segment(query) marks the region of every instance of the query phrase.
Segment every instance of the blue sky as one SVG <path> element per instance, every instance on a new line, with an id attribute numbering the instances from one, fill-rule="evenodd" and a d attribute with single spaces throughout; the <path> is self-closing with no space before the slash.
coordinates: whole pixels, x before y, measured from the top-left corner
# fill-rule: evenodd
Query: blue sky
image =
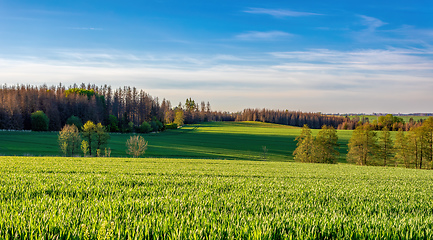
<path id="1" fill-rule="evenodd" d="M 107 84 L 117 87 L 127 85 L 143 89 L 153 96 L 171 100 L 173 105 L 190 97 L 198 101 L 210 101 L 214 110 L 240 111 L 244 108 L 270 108 L 333 113 L 370 112 L 433 112 L 433 1 L 346 1 L 187 1 L 164 0 L 134 1 L 60 1 L 48 0 L 40 1 L 0 0 L 0 84 L 53 84 L 94 83 L 98 85 Z"/>

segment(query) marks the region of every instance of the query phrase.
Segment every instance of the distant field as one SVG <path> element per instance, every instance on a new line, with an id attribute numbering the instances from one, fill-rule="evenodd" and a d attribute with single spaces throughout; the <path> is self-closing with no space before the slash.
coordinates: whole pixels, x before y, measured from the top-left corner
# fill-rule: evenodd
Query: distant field
<path id="1" fill-rule="evenodd" d="M 160 133 L 143 134 L 144 138 L 149 141 L 149 147 L 144 157 L 181 158 L 239 159 L 248 160 L 263 160 L 263 145 L 268 149 L 267 160 L 276 161 L 287 161 L 292 159 L 292 153 L 296 147 L 295 137 L 300 134 L 300 128 L 282 125 L 256 122 L 212 122 L 194 125 L 189 125 L 177 130 L 170 130 Z M 25 132 L 10 132 L 0 131 L 0 155 L 60 156 L 61 154 L 57 141 L 57 133 Z M 130 134 L 111 134 L 111 139 L 108 146 L 112 149 L 112 156 L 119 157 L 127 156 L 125 144 Z M 347 143 L 351 135 L 351 131 L 338 131 L 341 155 L 339 160 L 344 163 L 347 150 Z M 312 130 L 315 135 L 319 130 Z"/>
<path id="2" fill-rule="evenodd" d="M 433 239 L 433 205 L 433 172 L 399 168 L 365 167 L 346 164 L 329 165 L 284 162 L 230 160 L 168 159 L 28 157 L 0 157 L 0 239 L 7 239 Z"/>

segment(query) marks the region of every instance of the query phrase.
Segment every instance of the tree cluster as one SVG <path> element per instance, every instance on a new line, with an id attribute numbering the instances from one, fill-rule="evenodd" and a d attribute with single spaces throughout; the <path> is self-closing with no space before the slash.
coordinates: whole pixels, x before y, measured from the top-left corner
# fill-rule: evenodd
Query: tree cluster
<path id="1" fill-rule="evenodd" d="M 80 132 L 78 128 L 74 124 L 70 125 L 65 125 L 59 133 L 58 137 L 58 141 L 61 149 L 65 156 L 73 156 L 79 153 L 80 149 L 84 154 L 86 156 L 88 152 L 90 156 L 100 156 L 102 150 L 107 144 L 110 137 L 105 128 L 101 123 L 95 124 L 91 121 L 87 121 L 82 127 Z"/>
<path id="2" fill-rule="evenodd" d="M 297 141 L 297 147 L 293 153 L 295 162 L 296 161 L 314 163 L 336 163 L 339 153 L 336 149 L 338 146 L 338 138 L 336 130 L 331 126 L 323 125 L 321 130 L 318 133 L 316 137 L 313 137 L 311 129 L 305 124 L 302 129 L 301 134 L 294 140 Z"/>
<path id="3" fill-rule="evenodd" d="M 348 148 L 347 161 L 362 165 L 380 165 L 385 166 L 396 165 L 394 166 L 402 165 L 408 168 L 416 168 L 420 169 L 424 168 L 431 169 L 433 162 L 433 117 L 430 117 L 417 126 L 413 127 L 408 131 L 404 131 L 401 127 L 395 135 L 395 141 L 392 137 L 387 126 L 383 127 L 380 132 L 375 132 L 371 125 L 367 123 L 356 127 L 349 142 Z"/>
<path id="4" fill-rule="evenodd" d="M 388 114 L 384 116 L 379 116 L 375 119 L 371 120 L 367 117 L 358 117 L 350 118 L 346 116 L 341 124 L 338 125 L 337 129 L 342 130 L 353 130 L 357 127 L 361 125 L 369 124 L 372 130 L 382 130 L 384 127 L 391 131 L 398 131 L 400 128 L 404 131 L 408 131 L 412 128 L 422 125 L 423 120 L 416 121 L 412 118 L 406 123 L 402 118 Z"/>

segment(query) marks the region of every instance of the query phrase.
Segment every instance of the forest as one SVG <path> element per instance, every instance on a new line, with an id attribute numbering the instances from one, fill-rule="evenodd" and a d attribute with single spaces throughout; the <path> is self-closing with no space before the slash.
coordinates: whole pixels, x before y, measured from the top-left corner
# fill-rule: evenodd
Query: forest
<path id="1" fill-rule="evenodd" d="M 75 85 L 66 87 L 61 84 L 57 86 L 39 86 L 24 85 L 8 86 L 4 85 L 0 87 L 0 129 L 32 130 L 31 115 L 40 110 L 49 118 L 48 131 L 59 131 L 71 117 L 77 118 L 83 123 L 90 121 L 97 123 L 101 123 L 105 126 L 116 126 L 109 131 L 130 132 L 134 130 L 131 126 L 140 126 L 143 122 L 158 121 L 165 124 L 173 122 L 177 110 L 183 110 L 184 123 L 194 123 L 208 121 L 230 121 L 235 119 L 232 114 L 225 112 L 211 111 L 209 103 L 201 102 L 200 105 L 193 100 L 187 99 L 185 105 L 172 107 L 171 102 L 165 99 L 161 101 L 157 97 L 153 97 L 144 91 L 128 86 L 121 88 L 113 89 L 108 85 L 99 86 L 88 84 Z"/>
<path id="2" fill-rule="evenodd" d="M 234 113 L 218 111 L 212 111 L 209 102 L 202 101 L 199 103 L 189 97 L 184 104 L 173 105 L 170 101 L 163 98 L 162 100 L 134 87 L 126 86 L 114 89 L 110 86 L 97 86 L 93 84 L 82 84 L 78 86 L 77 84 L 67 87 L 61 84 L 53 86 L 14 85 L 10 86 L 4 85 L 0 86 L 0 129 L 21 130 L 32 130 L 31 114 L 39 111 L 43 112 L 49 120 L 48 131 L 59 131 L 71 118 L 78 119 L 82 123 L 89 121 L 102 124 L 108 127 L 109 132 L 134 132 L 145 122 L 160 122 L 164 127 L 174 122 L 176 117 L 176 112 L 181 112 L 182 122 L 187 124 L 211 121 L 256 121 L 303 127 L 304 123 L 314 129 L 319 129 L 324 125 L 331 126 L 337 129 L 353 130 L 358 126 L 367 123 L 371 125 L 374 130 L 380 130 L 385 127 L 393 131 L 401 130 L 408 131 L 413 127 L 420 126 L 422 122 L 410 121 L 405 123 L 403 119 L 390 115 L 382 116 L 371 122 L 366 118 L 350 118 L 346 116 L 307 112 L 284 110 L 256 109 L 244 109 L 243 111 Z"/>

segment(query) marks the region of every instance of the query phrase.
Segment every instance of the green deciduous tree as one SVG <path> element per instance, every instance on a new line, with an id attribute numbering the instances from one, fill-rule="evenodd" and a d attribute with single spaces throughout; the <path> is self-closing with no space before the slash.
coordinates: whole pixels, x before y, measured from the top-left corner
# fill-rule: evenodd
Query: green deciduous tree
<path id="1" fill-rule="evenodd" d="M 176 126 L 182 126 L 184 123 L 184 113 L 181 109 L 177 109 L 175 114 L 175 118 L 173 122 L 174 123 L 178 125 Z"/>
<path id="2" fill-rule="evenodd" d="M 78 129 L 82 129 L 83 124 L 80 118 L 76 116 L 72 115 L 74 116 L 69 117 L 66 122 L 66 124 L 71 125 L 75 125 Z"/>
<path id="3" fill-rule="evenodd" d="M 89 151 L 89 145 L 87 141 L 83 140 L 81 143 L 81 149 L 84 155 L 85 156 L 86 156 L 88 151 Z"/>
<path id="4" fill-rule="evenodd" d="M 58 141 L 61 149 L 64 154 L 72 156 L 73 155 L 79 151 L 79 149 L 81 138 L 78 129 L 75 125 L 65 125 L 59 133 L 58 137 Z"/>
<path id="5" fill-rule="evenodd" d="M 312 134 L 311 129 L 305 124 L 302 129 L 301 134 L 297 137 L 296 137 L 295 141 L 297 141 L 297 147 L 293 153 L 294 159 L 295 161 L 306 162 L 314 162 L 314 142 Z"/>
<path id="6" fill-rule="evenodd" d="M 323 125 L 321 129 L 314 140 L 314 154 L 315 162 L 326 163 L 337 163 L 337 157 L 339 153 L 336 149 L 338 146 L 338 138 L 337 131 L 331 126 Z"/>
<path id="7" fill-rule="evenodd" d="M 395 160 L 396 166 L 398 162 L 403 163 L 406 168 L 409 168 L 411 163 L 412 158 L 411 156 L 412 154 L 409 147 L 410 142 L 409 138 L 402 129 L 399 129 L 396 135 L 395 139 L 395 143 L 394 147 L 395 151 Z"/>
<path id="8" fill-rule="evenodd" d="M 92 149 L 95 133 L 96 135 L 96 126 L 92 121 L 88 121 L 83 125 L 82 130 L 82 132 L 83 138 L 87 141 L 89 150 L 89 154 L 92 155 Z"/>
<path id="9" fill-rule="evenodd" d="M 390 160 L 393 156 L 393 141 L 391 137 L 391 133 L 386 125 L 385 127 L 383 127 L 379 135 L 378 148 L 379 146 L 378 152 L 379 156 L 383 161 L 383 166 L 387 166 Z"/>
<path id="10" fill-rule="evenodd" d="M 49 126 L 49 119 L 46 114 L 42 111 L 37 111 L 31 114 L 31 122 L 32 130 L 35 131 L 47 131 Z"/>
<path id="11" fill-rule="evenodd" d="M 377 142 L 376 133 L 372 131 L 370 126 L 367 122 L 367 124 L 357 126 L 353 133 L 348 145 L 349 148 L 347 156 L 347 160 L 350 162 L 353 162 L 360 165 L 371 165 L 375 164 L 374 159 L 377 152 Z"/>
<path id="12" fill-rule="evenodd" d="M 135 136 L 131 136 L 130 139 L 127 140 L 126 146 L 127 148 L 126 153 L 136 158 L 144 154 L 147 149 L 148 142 L 142 137 L 137 135 Z"/>
<path id="13" fill-rule="evenodd" d="M 101 150 L 108 142 L 109 138 L 110 140 L 110 136 L 107 132 L 105 127 L 100 123 L 99 123 L 95 125 L 95 132 L 94 139 L 95 147 L 97 150 Z"/>
<path id="14" fill-rule="evenodd" d="M 96 153 L 98 149 L 100 149 L 107 144 L 110 137 L 108 133 L 106 132 L 106 128 L 100 123 L 99 123 L 95 125 L 92 121 L 87 121 L 84 125 L 82 129 L 82 133 L 83 137 L 88 143 L 89 151 L 89 155 L 95 154 Z"/>

